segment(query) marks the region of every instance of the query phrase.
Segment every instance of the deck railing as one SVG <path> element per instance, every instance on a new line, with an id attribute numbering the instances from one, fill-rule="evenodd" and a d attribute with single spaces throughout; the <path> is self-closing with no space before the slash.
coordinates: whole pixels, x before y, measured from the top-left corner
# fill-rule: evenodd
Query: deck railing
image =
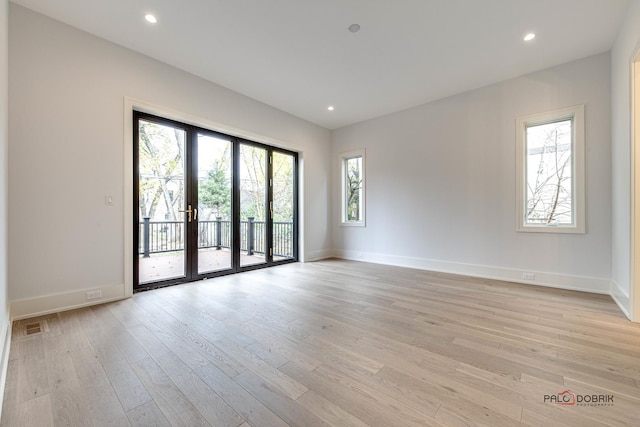
<path id="1" fill-rule="evenodd" d="M 153 221 L 149 218 L 145 218 L 139 225 L 139 254 L 149 258 L 150 254 L 168 252 L 184 250 L 184 222 L 178 221 Z M 232 243 L 231 222 L 218 217 L 214 220 L 198 221 L 198 248 L 214 248 L 218 250 L 231 248 Z M 248 255 L 259 254 L 265 254 L 266 250 L 265 231 L 265 221 L 255 221 L 253 217 L 249 217 L 246 221 L 240 221 L 240 250 Z M 273 221 L 273 257 L 293 257 L 293 222 L 277 222 Z"/>

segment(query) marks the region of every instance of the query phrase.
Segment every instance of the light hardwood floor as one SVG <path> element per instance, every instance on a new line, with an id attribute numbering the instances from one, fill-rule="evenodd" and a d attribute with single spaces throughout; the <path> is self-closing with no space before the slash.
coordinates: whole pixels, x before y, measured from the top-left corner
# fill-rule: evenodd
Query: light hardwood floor
<path id="1" fill-rule="evenodd" d="M 627 321 L 609 297 L 347 261 L 331 260 L 313 263 L 288 265 L 137 294 L 129 300 L 15 322 L 1 426 L 275 426 L 371 426 L 530 425 L 541 426 L 640 425 L 640 326 Z M 561 406 L 544 401 L 545 395 L 555 395 L 567 389 L 580 396 L 613 395 L 613 406 Z M 44 331 L 26 336 L 25 326 L 39 320 Z"/>

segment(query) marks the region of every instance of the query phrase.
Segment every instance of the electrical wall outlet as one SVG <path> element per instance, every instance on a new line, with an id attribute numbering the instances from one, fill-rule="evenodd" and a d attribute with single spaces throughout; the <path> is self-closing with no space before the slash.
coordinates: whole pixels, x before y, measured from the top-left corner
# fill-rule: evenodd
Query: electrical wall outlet
<path id="1" fill-rule="evenodd" d="M 94 290 L 96 291 L 91 291 L 87 292 L 86 297 L 87 300 L 95 299 L 100 298 L 102 297 L 102 293 L 101 290 Z"/>
<path id="2" fill-rule="evenodd" d="M 522 277 L 523 279 L 530 280 L 535 280 L 535 273 L 523 272 Z"/>

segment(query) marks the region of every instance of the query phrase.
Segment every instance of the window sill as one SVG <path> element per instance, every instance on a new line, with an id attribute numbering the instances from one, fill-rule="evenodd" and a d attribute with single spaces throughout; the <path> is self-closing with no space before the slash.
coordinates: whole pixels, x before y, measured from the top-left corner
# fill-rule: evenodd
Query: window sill
<path id="1" fill-rule="evenodd" d="M 527 233 L 537 233 L 560 234 L 586 234 L 585 231 L 584 226 L 555 226 L 551 225 L 547 226 L 526 226 L 520 225 L 517 231 Z"/>
<path id="2" fill-rule="evenodd" d="M 341 222 L 340 226 L 349 227 L 366 227 L 366 226 L 365 222 L 361 221 L 362 222 Z"/>

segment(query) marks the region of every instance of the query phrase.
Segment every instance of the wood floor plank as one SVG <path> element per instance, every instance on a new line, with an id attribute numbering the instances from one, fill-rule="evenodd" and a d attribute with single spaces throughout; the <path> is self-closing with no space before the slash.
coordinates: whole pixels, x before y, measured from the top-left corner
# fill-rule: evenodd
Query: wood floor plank
<path id="1" fill-rule="evenodd" d="M 61 328 L 63 332 L 61 336 L 57 337 L 57 341 L 61 348 L 71 351 L 81 348 L 90 348 L 91 344 L 78 316 L 83 310 L 74 310 L 58 313 L 58 316 Z"/>
<path id="2" fill-rule="evenodd" d="M 488 427 L 499 426 L 517 426 L 522 424 L 506 418 L 501 419 L 497 419 L 495 414 L 490 417 L 486 417 L 486 411 L 473 412 L 473 408 L 469 408 L 462 405 L 456 405 L 444 404 L 439 408 L 435 418 L 436 420 L 448 426 L 484 426 Z M 482 418 L 484 414 L 486 418 Z"/>
<path id="3" fill-rule="evenodd" d="M 276 388 L 285 395 L 294 400 L 303 394 L 308 390 L 304 385 L 286 375 L 278 369 L 270 365 L 243 348 L 237 346 L 228 340 L 221 338 L 215 342 L 216 346 L 237 360 L 257 375 L 261 377 L 273 387 Z"/>
<path id="4" fill-rule="evenodd" d="M 172 294 L 172 298 L 168 301 L 160 296 L 147 296 L 147 302 L 161 306 L 164 312 L 178 321 L 200 333 L 204 333 L 209 337 L 212 333 L 216 336 L 220 335 L 224 336 L 242 346 L 250 345 L 256 340 L 230 327 L 222 321 L 218 320 L 212 312 L 214 307 L 209 306 L 213 305 L 217 308 L 220 304 L 214 301 L 206 303 L 191 299 L 185 299 L 183 293 Z M 165 321 L 172 322 L 170 318 L 165 317 Z M 196 307 L 201 308 L 195 310 Z"/>
<path id="5" fill-rule="evenodd" d="M 192 370 L 212 362 L 232 375 L 245 371 L 246 367 L 219 349 L 207 336 L 211 336 L 206 329 L 202 329 L 201 325 L 188 326 L 171 316 L 167 317 L 166 312 L 163 316 L 147 312 L 149 316 L 144 322 L 144 326 L 136 326 L 130 330 L 136 334 L 140 342 L 147 341 L 147 351 L 153 354 L 161 348 L 176 353 Z M 212 339 L 217 338 L 214 333 Z M 152 306 L 148 309 L 153 310 Z M 150 342 L 152 340 L 158 343 Z"/>
<path id="6" fill-rule="evenodd" d="M 45 353 L 42 334 L 37 334 L 29 337 L 25 337 L 15 342 L 16 351 L 20 356 L 17 390 L 17 403 L 21 403 L 49 393 L 49 382 L 46 370 Z"/>
<path id="7" fill-rule="evenodd" d="M 559 424 L 557 417 L 553 416 L 551 418 L 533 410 L 523 409 L 522 424 L 533 427 L 547 427 Z M 584 419 L 580 421 L 580 424 L 574 424 L 586 427 L 602 427 L 606 425 L 600 422 L 594 420 Z M 566 425 L 572 425 L 570 424 L 563 424 Z"/>
<path id="8" fill-rule="evenodd" d="M 489 356 L 500 355 L 508 355 L 510 360 L 530 366 L 534 366 L 543 362 L 545 369 L 550 375 L 546 374 L 542 375 L 533 375 L 534 377 L 543 378 L 558 384 L 562 384 L 567 376 L 582 381 L 605 388 L 614 388 L 619 392 L 634 397 L 638 396 L 640 392 L 631 381 L 631 379 L 619 375 L 612 371 L 608 372 L 594 368 L 594 366 L 589 364 L 579 363 L 570 359 L 565 359 L 540 352 L 515 352 L 513 345 L 502 346 L 498 349 L 487 347 L 482 348 L 478 345 L 474 346 Z M 523 372 L 523 375 L 531 375 L 531 372 Z M 457 343 L 464 344 L 462 341 Z"/>
<path id="9" fill-rule="evenodd" d="M 373 373 L 377 372 L 385 365 L 381 362 L 357 352 L 333 343 L 331 341 L 311 335 L 305 339 L 305 342 L 309 343 L 314 352 L 324 361 L 332 361 L 336 359 L 343 359 Z"/>
<path id="10" fill-rule="evenodd" d="M 468 376 L 475 377 L 486 383 L 498 385 L 506 391 L 493 394 L 498 398 L 509 400 L 523 406 L 523 415 L 524 413 L 524 408 L 528 408 L 543 416 L 552 418 L 558 423 L 566 425 L 581 425 L 589 419 L 582 414 L 575 414 L 565 410 L 561 407 L 544 403 L 544 396 L 562 391 L 566 388 L 562 385 L 552 384 L 541 380 L 535 383 L 527 381 L 520 381 L 505 377 L 464 364 L 461 364 L 458 371 Z M 487 390 L 500 390 L 488 387 Z M 524 375 L 525 379 L 529 376 Z"/>
<path id="11" fill-rule="evenodd" d="M 86 398 L 92 422 L 94 426 L 111 426 L 116 427 L 129 425 L 128 419 L 113 387 L 99 360 L 91 350 L 87 348 L 81 348 L 70 352 L 71 357 L 79 382 L 82 392 Z"/>
<path id="12" fill-rule="evenodd" d="M 82 309 L 79 313 L 79 317 L 82 321 L 82 327 L 91 332 L 87 334 L 91 343 L 94 352 L 109 380 L 123 407 L 125 412 L 129 410 L 152 400 L 153 399 L 140 380 L 135 374 L 131 366 L 116 346 L 111 344 L 111 335 L 103 329 L 101 324 L 95 316 L 91 309 Z"/>
<path id="13" fill-rule="evenodd" d="M 288 362 L 287 358 L 271 348 L 263 345 L 259 342 L 255 342 L 251 344 L 243 347 L 252 354 L 258 357 L 273 367 L 277 368 Z"/>
<path id="14" fill-rule="evenodd" d="M 46 352 L 46 371 L 48 376 L 50 389 L 50 396 L 54 425 L 75 426 L 79 427 L 92 426 L 91 417 L 88 403 L 79 382 L 69 351 L 53 349 Z"/>
<path id="15" fill-rule="evenodd" d="M 131 363 L 147 358 L 149 355 L 138 343 L 124 326 L 112 313 L 107 306 L 99 305 L 91 308 L 94 315 L 101 328 L 110 336 L 111 344 L 117 347 L 126 360 Z"/>
<path id="16" fill-rule="evenodd" d="M 632 398 L 627 395 L 617 393 L 580 381 L 575 381 L 569 378 L 565 378 L 565 384 L 566 388 L 571 390 L 578 394 L 591 396 L 598 395 L 609 395 L 613 396 L 613 404 L 610 406 L 588 405 L 581 408 L 588 414 L 589 418 L 605 423 L 609 423 L 613 425 L 628 423 L 632 425 L 640 425 L 640 399 L 636 398 Z"/>
<path id="17" fill-rule="evenodd" d="M 142 324 L 144 317 L 142 313 L 135 309 L 135 303 L 133 299 L 125 299 L 127 300 L 116 301 L 106 305 L 106 306 L 111 312 L 125 328 L 131 328 Z"/>
<path id="18" fill-rule="evenodd" d="M 292 336 L 273 329 L 269 326 L 263 325 L 244 318 L 242 320 L 238 319 L 230 319 L 224 320 L 237 328 L 247 334 L 251 334 L 257 341 L 265 347 L 271 349 L 289 361 L 293 361 L 312 370 L 322 363 L 317 358 L 300 350 L 300 341 Z"/>
<path id="19" fill-rule="evenodd" d="M 242 332 L 241 328 L 233 328 L 228 324 L 219 321 L 198 311 L 194 311 L 191 306 L 186 306 L 176 301 L 177 298 L 171 302 L 168 309 L 165 303 L 163 306 L 177 320 L 183 323 L 202 337 L 215 337 L 216 335 L 227 338 L 250 352 L 276 368 L 287 362 L 287 358 L 281 355 L 276 351 L 272 351 L 272 348 L 264 346 L 253 338 L 248 336 Z"/>
<path id="20" fill-rule="evenodd" d="M 158 407 L 155 401 L 150 401 L 127 412 L 127 416 L 132 427 L 146 427 L 150 426 L 159 427 L 170 427 L 171 425 L 160 409 Z"/>
<path id="21" fill-rule="evenodd" d="M 51 402 L 51 394 L 40 396 L 20 404 L 19 407 L 19 412 L 21 415 L 21 425 L 24 426 L 50 427 L 54 426 L 53 414 Z"/>
<path id="22" fill-rule="evenodd" d="M 229 375 L 234 376 L 246 369 L 245 367 L 229 356 L 220 350 L 212 344 L 205 344 L 206 353 L 201 354 L 202 344 L 196 349 L 187 350 L 185 354 L 184 347 L 181 346 L 170 348 L 171 340 L 166 344 L 157 335 L 145 326 L 136 326 L 130 330 L 136 338 L 143 346 L 156 360 L 166 354 L 174 354 L 181 358 L 182 362 L 186 364 L 190 369 L 195 370 L 200 367 L 213 363 Z M 166 334 L 166 331 L 161 331 L 162 335 Z"/>
<path id="23" fill-rule="evenodd" d="M 390 266 L 335 260 L 310 263 L 296 263 L 136 294 L 129 300 L 14 321 L 1 426 L 49 425 L 94 426 L 186 426 L 275 427 L 298 426 L 377 426 L 528 425 L 623 426 L 640 425 L 640 325 L 628 322 L 610 297 Z M 578 394 L 613 394 L 613 405 L 559 406 L 544 399 L 568 389 Z M 27 336 L 26 324 L 40 323 L 41 331 Z"/>
<path id="24" fill-rule="evenodd" d="M 190 401 L 188 396 L 184 395 L 155 361 L 150 358 L 148 358 L 133 364 L 134 370 L 141 380 L 166 418 L 172 426 L 211 426 Z"/>
<path id="25" fill-rule="evenodd" d="M 348 408 L 343 408 L 311 390 L 296 400 L 299 404 L 329 424 L 334 426 L 355 427 L 367 427 L 367 424 L 354 416 L 347 411 Z"/>
<path id="26" fill-rule="evenodd" d="M 289 362 L 280 369 L 304 384 L 310 389 L 336 404 L 341 406 L 350 413 L 370 425 L 411 425 L 415 426 L 427 424 L 430 418 L 426 416 L 415 418 L 410 414 L 405 419 L 399 409 L 393 407 L 385 406 L 385 401 L 377 398 L 378 393 L 371 393 L 365 388 L 354 384 L 354 388 L 350 388 L 348 384 L 331 375 L 324 375 L 315 370 L 311 372 L 302 369 L 293 362 Z"/>
<path id="27" fill-rule="evenodd" d="M 157 359 L 158 364 L 171 380 L 184 395 L 187 396 L 190 402 L 211 425 L 222 427 L 236 427 L 245 420 L 210 387 L 181 361 L 174 353 L 166 353 Z"/>
<path id="28" fill-rule="evenodd" d="M 378 405 L 393 413 L 409 425 L 419 425 L 421 421 L 433 417 L 440 405 L 432 399 L 422 399 L 418 402 L 409 394 L 404 392 L 402 387 L 393 387 L 382 381 L 373 374 L 356 366 L 345 363 L 338 364 L 324 364 L 315 369 L 315 373 L 358 393 L 376 401 Z"/>
<path id="29" fill-rule="evenodd" d="M 222 399 L 226 402 L 248 421 L 256 426 L 273 427 L 286 427 L 287 425 L 284 421 L 253 396 L 246 390 L 236 383 L 221 370 L 212 364 L 196 369 L 196 374 L 207 384 L 220 395 Z"/>
<path id="30" fill-rule="evenodd" d="M 546 378 L 550 381 L 561 382 L 561 375 L 549 371 L 542 365 L 523 363 L 514 359 L 508 352 L 496 352 L 492 346 L 486 346 L 480 351 L 477 346 L 474 352 L 467 348 L 453 344 L 450 346 L 437 346 L 430 342 L 423 343 L 421 339 L 417 339 L 415 343 L 417 347 L 427 349 L 438 354 L 458 360 L 460 362 L 469 364 L 503 375 L 507 375 L 517 379 L 524 373 Z"/>
<path id="31" fill-rule="evenodd" d="M 248 370 L 235 377 L 233 381 L 240 385 L 250 393 L 257 399 L 291 426 L 302 427 L 315 427 L 328 426 L 328 424 L 300 405 L 264 379 L 253 372 Z"/>
<path id="32" fill-rule="evenodd" d="M 19 369 L 22 362 L 19 358 L 10 359 L 8 363 L 6 382 L 5 385 L 5 392 L 2 409 L 2 417 L 0 420 L 0 426 L 18 426 L 21 422 L 19 411 L 17 394 L 18 386 L 18 381 L 20 376 Z M 15 352 L 15 347 L 12 347 L 11 352 Z"/>

